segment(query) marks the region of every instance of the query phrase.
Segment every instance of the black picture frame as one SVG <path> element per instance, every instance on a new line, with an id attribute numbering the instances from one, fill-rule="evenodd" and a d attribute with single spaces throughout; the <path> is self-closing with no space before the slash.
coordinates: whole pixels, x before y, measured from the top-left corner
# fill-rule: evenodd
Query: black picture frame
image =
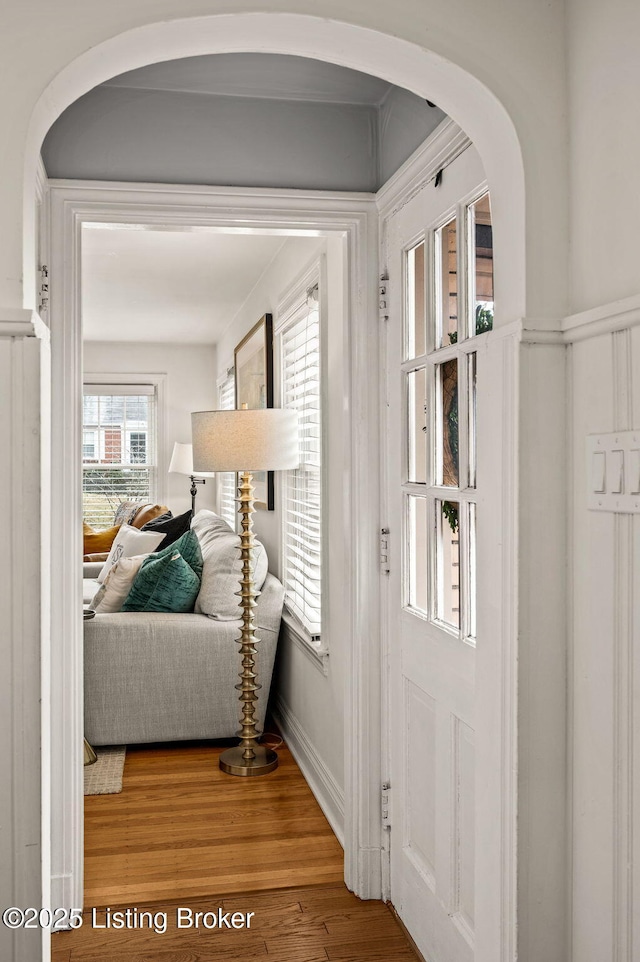
<path id="1" fill-rule="evenodd" d="M 272 314 L 266 312 L 234 349 L 235 383 L 235 397 L 236 409 L 240 409 L 243 402 L 250 409 L 273 408 L 274 400 L 273 367 L 273 321 Z M 254 473 L 255 507 L 259 509 L 273 511 L 275 506 L 274 483 L 274 471 Z"/>

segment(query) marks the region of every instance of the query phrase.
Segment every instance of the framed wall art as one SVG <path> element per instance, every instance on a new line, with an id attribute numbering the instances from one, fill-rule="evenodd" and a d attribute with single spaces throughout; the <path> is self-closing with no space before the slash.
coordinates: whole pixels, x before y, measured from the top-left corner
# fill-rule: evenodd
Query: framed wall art
<path id="1" fill-rule="evenodd" d="M 273 326 L 272 314 L 266 313 L 239 343 L 234 350 L 235 374 L 236 409 L 240 409 L 244 402 L 249 410 L 253 410 L 273 407 Z M 255 507 L 265 510 L 274 510 L 274 472 L 256 472 L 253 477 L 255 492 Z"/>

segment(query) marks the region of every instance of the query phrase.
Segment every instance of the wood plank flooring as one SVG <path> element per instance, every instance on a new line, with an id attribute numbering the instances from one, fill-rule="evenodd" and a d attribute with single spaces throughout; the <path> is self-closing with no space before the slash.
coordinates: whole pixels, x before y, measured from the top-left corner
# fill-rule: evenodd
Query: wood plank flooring
<path id="1" fill-rule="evenodd" d="M 85 798 L 85 914 L 82 928 L 52 936 L 52 962 L 243 962 L 254 958 L 282 962 L 348 962 L 416 960 L 416 956 L 390 910 L 381 902 L 361 902 L 343 885 L 343 852 L 286 746 L 279 749 L 280 768 L 266 777 L 244 779 L 223 774 L 216 765 L 221 748 L 200 744 L 128 748 L 122 794 Z M 106 927 L 107 906 L 112 913 L 134 908 L 126 928 Z M 225 927 L 224 914 L 238 912 L 255 914 L 244 928 Z M 222 910 L 222 927 L 209 928 L 214 915 L 201 917 L 198 927 L 185 925 L 199 913 L 216 913 Z M 177 927 L 177 908 L 183 907 L 183 927 Z"/>

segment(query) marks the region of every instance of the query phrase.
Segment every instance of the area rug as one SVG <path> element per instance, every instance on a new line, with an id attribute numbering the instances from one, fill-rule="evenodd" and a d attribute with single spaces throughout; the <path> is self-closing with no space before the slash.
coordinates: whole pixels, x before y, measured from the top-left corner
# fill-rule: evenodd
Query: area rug
<path id="1" fill-rule="evenodd" d="M 95 763 L 84 767 L 84 795 L 116 794 L 122 792 L 123 774 L 126 752 L 126 746 L 118 746 L 114 747 L 99 747 L 94 750 L 98 757 Z"/>

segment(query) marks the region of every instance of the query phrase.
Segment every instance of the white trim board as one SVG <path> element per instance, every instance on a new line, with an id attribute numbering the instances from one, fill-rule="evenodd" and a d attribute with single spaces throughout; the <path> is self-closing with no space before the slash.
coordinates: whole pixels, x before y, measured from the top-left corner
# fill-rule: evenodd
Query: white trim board
<path id="1" fill-rule="evenodd" d="M 344 793 L 340 788 L 315 747 L 304 728 L 294 714 L 280 697 L 277 697 L 274 707 L 274 715 L 285 741 L 339 842 L 344 849 L 345 842 L 345 800 Z"/>
<path id="2" fill-rule="evenodd" d="M 79 395 L 82 380 L 80 300 L 80 238 L 83 222 L 128 223 L 137 225 L 195 227 L 221 231 L 252 230 L 290 235 L 338 233 L 346 238 L 348 274 L 347 322 L 344 343 L 347 368 L 345 400 L 350 416 L 342 470 L 347 491 L 346 537 L 348 579 L 344 620 L 350 636 L 345 693 L 345 790 L 344 835 L 346 885 L 362 897 L 377 898 L 381 895 L 381 834 L 379 815 L 380 755 L 380 664 L 377 598 L 376 530 L 379 513 L 378 386 L 369 373 L 378 367 L 378 338 L 372 337 L 370 319 L 377 314 L 377 213 L 373 195 L 299 191 L 52 182 L 51 326 L 53 361 L 53 431 L 52 543 L 57 547 L 53 577 L 56 602 L 52 615 L 53 662 L 66 668 L 56 673 L 53 683 L 51 712 L 61 753 L 54 775 L 52 797 L 54 835 L 52 874 L 70 877 L 71 907 L 82 904 L 82 793 L 75 783 L 82 736 L 82 630 L 76 566 L 80 557 L 80 474 L 78 470 L 81 429 Z"/>

